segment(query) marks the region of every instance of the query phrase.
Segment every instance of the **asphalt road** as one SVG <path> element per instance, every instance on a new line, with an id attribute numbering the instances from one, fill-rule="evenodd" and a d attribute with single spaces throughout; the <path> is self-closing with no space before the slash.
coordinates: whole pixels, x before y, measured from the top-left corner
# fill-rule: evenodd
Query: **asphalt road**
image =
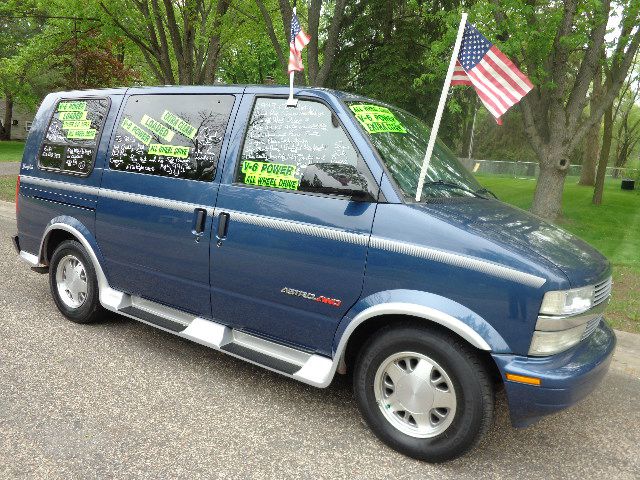
<path id="1" fill-rule="evenodd" d="M 7 239 L 15 227 L 14 221 L 0 216 L 0 478 L 191 478 L 343 478 L 382 479 L 407 478 L 503 478 L 507 479 L 540 478 L 640 478 L 640 371 L 633 362 L 615 361 L 606 379 L 593 395 L 571 410 L 549 417 L 530 429 L 516 430 L 509 425 L 504 398 L 498 400 L 495 424 L 483 443 L 464 457 L 443 465 L 428 465 L 397 454 L 378 441 L 360 419 L 347 381 L 342 377 L 326 390 L 312 388 L 115 314 L 103 323 L 84 327 L 67 321 L 57 312 L 49 295 L 47 277 L 33 272 L 17 258 Z"/>

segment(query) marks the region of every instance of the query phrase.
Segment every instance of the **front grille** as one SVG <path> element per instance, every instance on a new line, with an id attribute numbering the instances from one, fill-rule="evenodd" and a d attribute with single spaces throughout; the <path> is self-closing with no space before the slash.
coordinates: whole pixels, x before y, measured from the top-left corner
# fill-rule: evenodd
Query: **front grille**
<path id="1" fill-rule="evenodd" d="M 602 319 L 602 316 L 598 316 L 587 323 L 585 331 L 582 336 L 582 340 L 583 340 L 589 337 L 596 329 L 599 325 Z"/>
<path id="2" fill-rule="evenodd" d="M 593 306 L 597 305 L 607 300 L 611 294 L 612 286 L 612 277 L 610 277 L 605 280 L 595 285 L 595 290 Z"/>

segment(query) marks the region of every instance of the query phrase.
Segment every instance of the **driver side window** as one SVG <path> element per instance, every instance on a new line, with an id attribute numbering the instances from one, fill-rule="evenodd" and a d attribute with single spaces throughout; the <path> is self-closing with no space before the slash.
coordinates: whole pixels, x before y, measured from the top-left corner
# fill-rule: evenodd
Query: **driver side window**
<path id="1" fill-rule="evenodd" d="M 366 192 L 374 199 L 377 187 L 364 163 L 337 119 L 330 110 L 320 102 L 299 100 L 296 108 L 286 107 L 286 99 L 276 98 L 258 98 L 255 103 L 245 138 L 240 162 L 235 181 L 242 184 L 284 190 L 352 196 L 359 192 Z"/>

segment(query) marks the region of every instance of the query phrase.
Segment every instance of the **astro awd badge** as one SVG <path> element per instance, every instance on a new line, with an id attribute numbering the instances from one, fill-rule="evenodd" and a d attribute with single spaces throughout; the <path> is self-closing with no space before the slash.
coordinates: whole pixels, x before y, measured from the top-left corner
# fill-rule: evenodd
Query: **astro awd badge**
<path id="1" fill-rule="evenodd" d="M 304 298 L 309 300 L 326 304 L 335 307 L 340 307 L 341 303 L 340 299 L 329 298 L 324 296 L 295 289 L 284 287 L 280 292 L 289 295 Z"/>

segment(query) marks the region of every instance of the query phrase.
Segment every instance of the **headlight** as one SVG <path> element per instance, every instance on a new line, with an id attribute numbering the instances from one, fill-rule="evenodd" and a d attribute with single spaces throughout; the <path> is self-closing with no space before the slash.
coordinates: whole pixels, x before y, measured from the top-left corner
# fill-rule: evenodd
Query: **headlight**
<path id="1" fill-rule="evenodd" d="M 592 307 L 595 289 L 594 286 L 589 286 L 570 290 L 558 291 L 550 291 L 545 293 L 540 310 L 540 314 L 551 315 L 570 315 L 580 313 L 588 310 Z"/>
<path id="2" fill-rule="evenodd" d="M 543 356 L 552 355 L 566 350 L 581 341 L 587 325 L 584 324 L 567 330 L 555 331 L 535 331 L 532 340 L 529 352 L 529 355 L 536 356 Z"/>

